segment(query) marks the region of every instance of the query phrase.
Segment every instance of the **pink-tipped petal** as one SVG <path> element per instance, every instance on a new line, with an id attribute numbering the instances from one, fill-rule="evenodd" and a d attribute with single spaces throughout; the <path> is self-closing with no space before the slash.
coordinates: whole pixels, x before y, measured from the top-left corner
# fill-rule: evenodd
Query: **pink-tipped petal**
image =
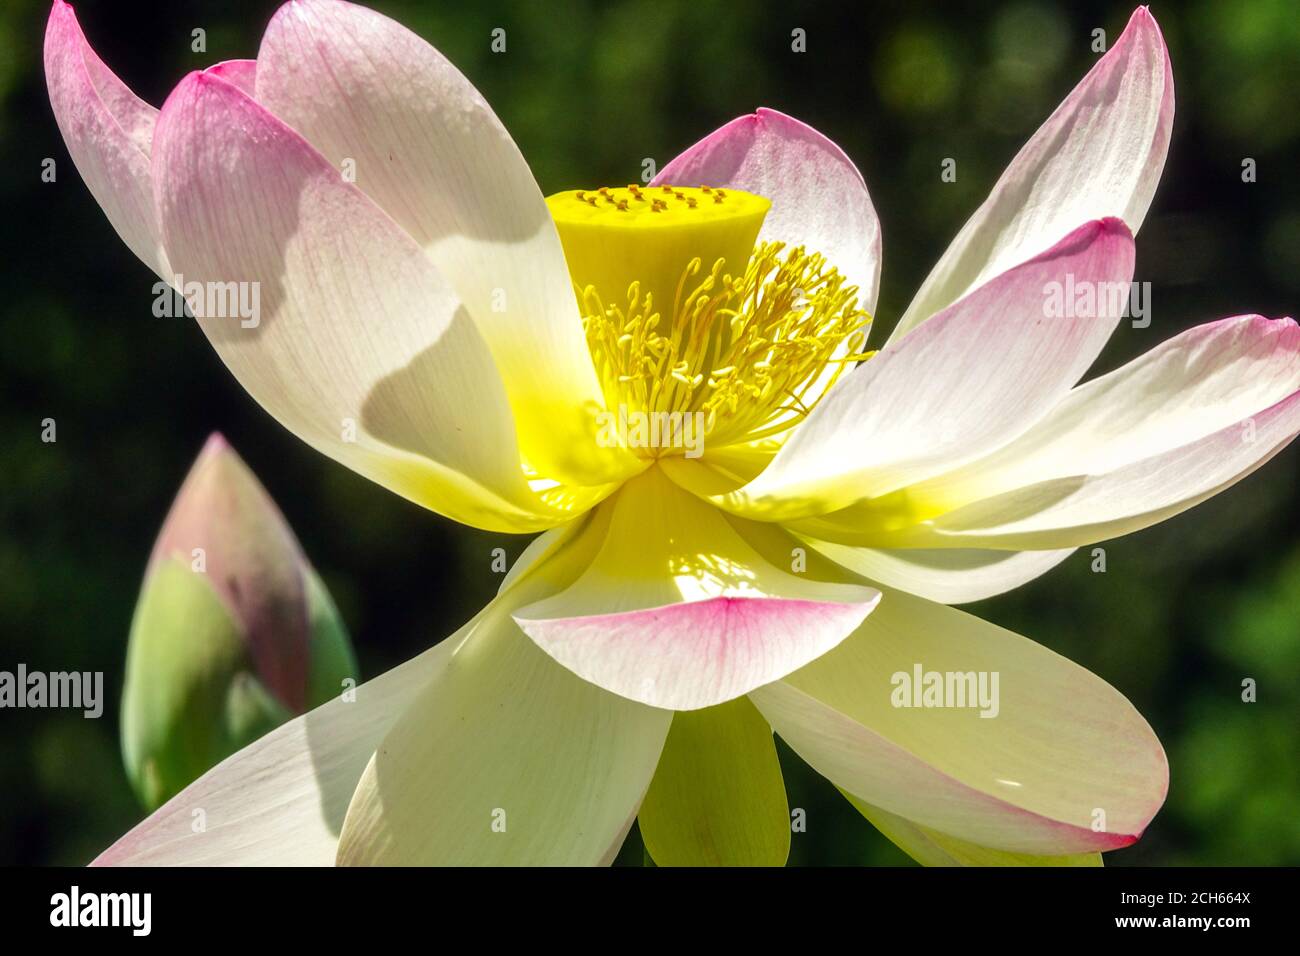
<path id="1" fill-rule="evenodd" d="M 663 167 L 651 184 L 728 187 L 762 195 L 773 202 L 760 234 L 760 241 L 781 241 L 821 253 L 860 290 L 861 307 L 870 313 L 875 311 L 881 267 L 881 228 L 862 175 L 841 148 L 812 127 L 775 110 L 763 108 L 750 115 L 736 118 L 693 145 Z"/>
<path id="2" fill-rule="evenodd" d="M 982 283 L 1048 248 L 1059 236 L 1079 222 L 1112 216 L 1122 219 L 1136 234 L 1152 201 L 1167 154 L 1174 109 L 1174 87 L 1168 53 L 1156 21 L 1146 7 L 1138 7 L 1119 38 L 1010 163 L 983 205 L 974 213 L 931 272 L 892 334 L 893 343 Z"/>
<path id="3" fill-rule="evenodd" d="M 539 187 L 514 141 L 481 95 L 449 61 L 420 37 L 380 13 L 336 0 L 301 0 L 283 5 L 269 24 L 258 52 L 257 99 L 310 142 L 410 234 L 442 274 L 481 333 L 496 362 L 519 425 L 520 442 L 533 467 L 556 480 L 595 484 L 636 470 L 624 450 L 598 446 L 590 408 L 603 397 L 584 338 L 577 304 L 558 236 Z"/>
<path id="4" fill-rule="evenodd" d="M 797 428 L 765 470 L 745 487 L 713 499 L 732 512 L 764 520 L 788 520 L 836 511 L 862 499 L 880 496 L 982 455 L 1018 436 L 1050 410 L 1093 363 L 1121 316 L 1133 271 L 1134 251 L 1131 234 L 1121 220 L 1104 219 L 1077 227 L 1048 251 L 982 285 L 917 332 L 884 349 L 841 382 Z M 1074 290 L 1091 289 L 1096 293 L 1090 305 L 1076 309 Z"/>
<path id="5" fill-rule="evenodd" d="M 899 592 L 886 591 L 876 612 L 843 644 L 803 670 L 750 695 L 774 728 L 812 767 L 861 801 L 966 842 L 997 850 L 1038 855 L 1075 854 L 1124 847 L 1137 839 L 1165 800 L 1169 771 L 1162 747 L 1147 723 L 1118 691 L 1084 669 L 1033 642 L 967 614 Z M 974 692 L 962 701 L 953 690 L 928 697 L 912 688 L 919 667 L 923 692 L 929 672 L 951 687 L 948 675 L 957 675 Z"/>
<path id="6" fill-rule="evenodd" d="M 218 63 L 208 68 L 205 72 L 229 83 L 251 98 L 255 98 L 255 91 L 257 68 L 256 60 L 246 59 L 235 59 Z"/>
<path id="7" fill-rule="evenodd" d="M 782 569 L 755 550 L 716 509 L 673 484 L 655 468 L 624 486 L 589 532 L 604 537 L 590 566 L 567 589 L 516 611 L 515 620 L 543 650 L 579 676 L 617 694 L 657 707 L 688 711 L 724 702 L 787 674 L 828 651 L 853 630 L 876 605 L 879 592 L 859 584 L 819 581 Z M 792 562 L 794 539 L 788 539 L 782 560 Z"/>
<path id="8" fill-rule="evenodd" d="M 788 673 L 833 647 L 873 609 L 876 599 L 847 603 L 769 598 L 717 597 L 631 612 L 540 620 L 524 617 L 547 609 L 528 609 L 516 618 L 523 630 L 558 661 L 578 675 L 632 699 L 674 710 L 692 710 L 731 700 L 768 681 L 774 673 Z"/>
<path id="9" fill-rule="evenodd" d="M 169 97 L 158 120 L 153 155 L 156 201 L 172 263 L 185 283 L 218 306 L 200 308 L 199 323 L 223 360 L 248 391 L 279 421 L 312 446 L 408 498 L 465 523 L 511 531 L 558 524 L 570 515 L 546 507 L 522 479 L 511 411 L 490 354 L 452 289 L 409 236 L 288 126 L 233 86 L 210 73 L 192 73 Z M 231 288 L 238 294 L 239 314 L 232 307 Z"/>
<path id="10" fill-rule="evenodd" d="M 918 533 L 940 547 L 1042 548 L 1079 546 L 1141 529 L 1187 509 L 1244 478 L 1285 447 L 1300 431 L 1300 329 L 1292 319 L 1272 320 L 1250 314 L 1206 324 L 1180 334 L 1123 367 L 1074 389 L 1058 408 L 1025 435 L 990 457 L 910 490 L 917 499 L 946 503 L 946 511 Z"/>
<path id="11" fill-rule="evenodd" d="M 139 99 L 97 56 L 87 42 L 70 4 L 56 0 L 50 13 L 45 38 L 44 61 L 47 86 L 56 121 L 75 166 L 117 233 L 136 256 L 166 281 L 172 277 L 153 204 L 150 164 L 151 143 L 158 111 Z"/>
<path id="12" fill-rule="evenodd" d="M 1100 852 L 1048 856 L 1013 853 L 979 846 L 919 825 L 901 816 L 889 813 L 866 803 L 847 793 L 849 802 L 888 839 L 924 867 L 1099 867 L 1103 865 Z"/>

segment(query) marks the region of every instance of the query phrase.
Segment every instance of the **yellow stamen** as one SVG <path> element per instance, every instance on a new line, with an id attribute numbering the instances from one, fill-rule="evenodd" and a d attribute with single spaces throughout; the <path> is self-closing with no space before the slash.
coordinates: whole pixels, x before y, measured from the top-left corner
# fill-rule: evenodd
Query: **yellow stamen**
<path id="1" fill-rule="evenodd" d="M 759 245 L 741 281 L 721 274 L 717 262 L 704 279 L 678 297 L 671 322 L 665 324 L 635 283 L 628 289 L 626 305 L 604 303 L 592 286 L 584 290 L 584 324 L 589 346 L 604 385 L 607 406 L 650 412 L 703 413 L 708 445 L 714 448 L 759 440 L 787 429 L 807 415 L 815 401 L 807 395 L 826 370 L 832 382 L 852 363 L 869 357 L 861 352 L 870 318 L 856 307 L 857 290 L 819 256 L 799 248 L 786 252 L 781 242 Z M 701 262 L 696 258 L 682 277 L 682 289 L 701 276 Z M 653 449 L 653 457 L 675 449 Z"/>
<path id="2" fill-rule="evenodd" d="M 563 193 L 548 198 L 579 299 L 588 344 L 603 387 L 607 408 L 650 413 L 703 414 L 707 448 L 760 440 L 787 429 L 806 416 L 829 383 L 868 354 L 862 352 L 871 317 L 857 307 L 857 290 L 820 254 L 779 242 L 755 244 L 769 201 L 738 190 L 665 186 L 644 203 L 640 186 L 625 190 L 602 188 L 596 192 L 613 205 L 571 201 L 580 193 Z M 680 448 L 635 449 L 649 457 L 682 453 Z"/>

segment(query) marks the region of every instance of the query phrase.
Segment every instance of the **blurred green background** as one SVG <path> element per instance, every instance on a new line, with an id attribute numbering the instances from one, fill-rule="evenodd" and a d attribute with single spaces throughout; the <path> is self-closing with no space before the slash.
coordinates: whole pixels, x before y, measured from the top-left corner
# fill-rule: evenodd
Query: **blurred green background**
<path id="1" fill-rule="evenodd" d="M 248 399 L 191 323 L 151 316 L 153 275 L 118 240 L 74 170 L 52 119 L 41 72 L 44 0 L 7 0 L 0 12 L 0 232 L 0 382 L 0 669 L 104 670 L 107 711 L 97 722 L 70 711 L 0 711 L 0 863 L 83 864 L 140 818 L 119 760 L 117 721 L 127 630 L 148 552 L 175 491 L 210 430 L 222 430 L 273 494 L 331 589 L 353 633 L 364 677 L 372 677 L 449 634 L 495 592 L 491 549 L 522 550 L 524 540 L 465 530 L 400 499 L 307 449 Z M 1092 29 L 1117 37 L 1132 10 L 1128 3 L 820 3 L 652 0 L 519 2 L 375 0 L 374 5 L 435 43 L 483 90 L 517 140 L 546 192 L 635 179 L 646 156 L 662 163 L 722 122 L 764 104 L 803 118 L 840 143 L 863 171 L 885 227 L 884 281 L 874 342 L 881 342 L 922 278 L 1018 148 L 1093 63 Z M 1073 658 L 1126 693 L 1163 739 L 1171 762 L 1170 799 L 1138 845 L 1106 856 L 1108 865 L 1300 863 L 1300 450 L 1293 447 L 1249 479 L 1190 514 L 1107 545 L 1107 574 L 1092 574 L 1086 549 L 1034 584 L 970 609 Z M 1162 185 L 1139 239 L 1138 278 L 1153 283 L 1153 321 L 1147 330 L 1122 326 L 1099 365 L 1106 371 L 1190 325 L 1237 313 L 1292 314 L 1300 301 L 1300 107 L 1300 6 L 1293 0 L 1153 4 L 1172 53 L 1178 95 L 1175 133 Z M 77 11 L 93 47 L 143 97 L 157 106 L 184 73 L 226 58 L 253 56 L 275 2 L 81 0 Z M 808 833 L 795 836 L 791 863 L 908 863 L 824 782 L 783 749 L 792 806 L 808 810 Z M 957 182 L 939 183 L 942 158 L 957 159 Z M 57 419 L 57 444 L 39 441 L 44 417 Z M 1244 677 L 1258 681 L 1258 703 L 1240 702 Z M 57 183 L 40 182 L 43 158 L 58 161 Z M 191 53 L 191 30 L 207 30 L 207 53 Z M 490 52 L 490 32 L 507 30 L 507 52 Z M 1255 158 L 1259 182 L 1242 183 L 1241 163 Z M 793 29 L 806 30 L 807 52 L 791 52 Z M 622 858 L 640 861 L 635 831 Z"/>

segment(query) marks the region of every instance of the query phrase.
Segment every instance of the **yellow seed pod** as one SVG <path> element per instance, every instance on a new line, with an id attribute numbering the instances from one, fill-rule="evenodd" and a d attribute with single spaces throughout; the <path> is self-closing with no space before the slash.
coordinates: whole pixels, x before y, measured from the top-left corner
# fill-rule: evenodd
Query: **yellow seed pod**
<path id="1" fill-rule="evenodd" d="M 673 186 L 630 186 L 561 192 L 546 198 L 563 246 L 571 277 L 580 290 L 592 285 L 605 303 L 623 304 L 632 281 L 639 282 L 641 293 L 652 295 L 653 311 L 673 315 L 678 285 L 690 260 L 700 258 L 707 273 L 719 258 L 725 262 L 719 274 L 743 275 L 764 219 L 771 205 L 768 199 L 741 191 Z"/>

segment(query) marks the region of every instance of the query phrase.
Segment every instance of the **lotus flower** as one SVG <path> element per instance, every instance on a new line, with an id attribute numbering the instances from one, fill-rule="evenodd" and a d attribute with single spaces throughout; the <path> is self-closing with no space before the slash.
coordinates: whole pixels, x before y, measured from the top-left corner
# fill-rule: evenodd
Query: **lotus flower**
<path id="1" fill-rule="evenodd" d="M 773 730 L 908 853 L 926 863 L 1089 863 L 1138 839 L 1166 796 L 1167 760 L 1151 728 L 1116 689 L 1047 649 L 949 606 L 1003 592 L 1046 572 L 1077 547 L 1134 531 L 1187 509 L 1260 467 L 1300 430 L 1300 334 L 1292 321 L 1240 315 L 1192 328 L 1115 372 L 1078 384 L 1122 317 L 1114 294 L 1053 314 L 1048 289 L 1127 290 L 1133 272 L 1133 236 L 1151 203 L 1170 139 L 1174 88 L 1162 35 L 1145 8 L 1017 156 L 943 256 L 877 354 L 862 349 L 881 269 L 881 229 L 862 177 L 845 154 L 817 130 L 770 109 L 736 119 L 687 149 L 647 184 L 543 196 L 510 136 L 472 85 L 429 44 L 378 13 L 332 0 L 302 0 L 275 13 L 254 61 L 227 62 L 185 77 L 155 114 L 90 51 L 67 5 L 55 3 L 47 36 L 46 73 L 58 123 L 85 181 L 126 243 L 165 280 L 260 283 L 263 316 L 255 329 L 212 314 L 197 319 L 227 367 L 265 409 L 311 446 L 430 510 L 482 529 L 541 533 L 479 616 L 420 656 L 272 733 L 208 773 L 102 854 L 99 863 L 596 864 L 612 859 L 635 819 L 657 863 L 783 863 L 792 837 Z M 1001 699 L 995 720 L 961 707 L 895 707 L 893 677 L 919 666 L 946 674 L 999 674 Z M 207 807 L 207 832 L 190 833 L 190 810 Z"/>
<path id="2" fill-rule="evenodd" d="M 122 714 L 122 744 L 128 775 L 142 803 L 153 810 L 221 760 L 293 717 L 341 695 L 355 685 L 356 668 L 347 634 L 324 585 L 304 555 L 287 523 L 255 476 L 219 434 L 207 441 L 177 496 L 150 558 L 131 631 Z"/>

